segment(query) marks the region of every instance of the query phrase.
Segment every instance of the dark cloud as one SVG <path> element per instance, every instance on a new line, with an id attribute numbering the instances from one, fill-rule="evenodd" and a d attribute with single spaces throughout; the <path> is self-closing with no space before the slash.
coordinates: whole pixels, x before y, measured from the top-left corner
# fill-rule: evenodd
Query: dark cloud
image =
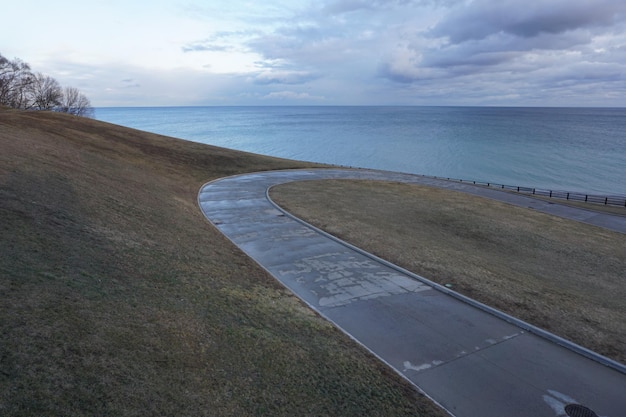
<path id="1" fill-rule="evenodd" d="M 546 86 L 551 85 L 576 84 L 594 83 L 601 82 L 605 83 L 620 82 L 624 82 L 624 68 L 616 64 L 595 63 L 589 62 L 583 62 L 560 68 L 552 72 L 550 76 L 546 77 L 543 81 Z"/>
<path id="2" fill-rule="evenodd" d="M 520 55 L 514 51 L 493 52 L 489 51 L 487 52 L 476 53 L 468 56 L 457 56 L 453 54 L 432 56 L 429 61 L 425 61 L 424 64 L 428 66 L 443 68 L 456 68 L 460 67 L 465 68 L 465 71 L 472 71 L 471 68 L 475 71 L 483 70 L 483 67 L 489 67 L 508 62 Z"/>
<path id="3" fill-rule="evenodd" d="M 438 86 L 443 92 L 442 84 L 465 86 L 460 89 L 466 97 L 470 97 L 469 86 L 491 84 L 490 89 L 508 97 L 528 98 L 552 88 L 562 89 L 578 86 L 579 93 L 586 84 L 588 92 L 594 85 L 596 89 L 623 90 L 626 83 L 625 54 L 619 50 L 625 45 L 622 35 L 626 17 L 626 2 L 610 0 L 567 0 L 535 1 L 507 0 L 497 1 L 477 0 L 449 10 L 432 28 L 407 38 L 383 60 L 378 69 L 378 75 L 399 84 L 418 86 L 423 90 L 430 84 Z M 513 85 L 518 93 L 507 92 Z"/>
<path id="4" fill-rule="evenodd" d="M 378 70 L 378 75 L 382 78 L 388 79 L 394 82 L 404 84 L 410 84 L 418 80 L 423 79 L 423 77 L 419 76 L 417 72 L 407 72 L 396 69 L 390 62 L 384 62 L 379 65 Z"/>
<path id="5" fill-rule="evenodd" d="M 541 51 L 553 51 L 566 50 L 576 47 L 584 46 L 589 43 L 591 36 L 585 32 L 573 32 L 559 35 L 541 33 L 534 38 L 524 38 L 502 33 L 484 40 L 472 40 L 459 44 L 447 44 L 437 48 L 427 48 L 420 51 L 422 58 L 420 65 L 431 67 L 445 68 L 456 67 L 469 67 L 474 66 L 481 67 L 497 65 L 513 61 L 526 54 Z"/>
<path id="6" fill-rule="evenodd" d="M 465 102 L 475 104 L 514 102 L 536 104 L 545 96 L 566 96 L 568 89 L 580 95 L 596 90 L 599 96 L 626 89 L 625 73 L 626 51 L 620 51 L 625 43 L 626 0 L 322 0 L 307 8 L 297 9 L 288 18 L 282 17 L 252 32 L 213 34 L 212 38 L 186 46 L 203 47 L 230 45 L 235 38 L 244 50 L 258 54 L 261 58 L 255 65 L 259 72 L 247 76 L 248 85 L 262 97 L 287 97 L 294 93 L 270 91 L 274 86 L 305 86 L 313 92 L 325 85 L 324 96 L 351 89 L 362 91 L 387 91 L 386 100 L 410 103 L 426 100 L 437 102 Z M 383 100 L 383 95 L 372 94 L 373 101 Z"/>
<path id="7" fill-rule="evenodd" d="M 503 0 L 496 1 L 484 0 L 478 0 L 471 3 L 450 13 L 431 30 L 431 35 L 438 37 L 447 37 L 451 43 L 455 44 L 471 40 L 481 40 L 493 35 L 504 33 L 526 38 L 535 37 L 543 33 L 558 34 L 573 30 L 609 26 L 623 20 L 626 16 L 626 3 L 622 0 L 555 0 L 539 2 L 535 1 Z"/>

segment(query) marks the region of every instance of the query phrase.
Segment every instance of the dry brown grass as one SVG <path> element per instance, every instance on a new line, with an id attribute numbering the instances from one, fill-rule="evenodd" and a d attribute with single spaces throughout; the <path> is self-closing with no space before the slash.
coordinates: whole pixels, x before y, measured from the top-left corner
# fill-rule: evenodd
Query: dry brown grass
<path id="1" fill-rule="evenodd" d="M 440 189 L 402 184 L 336 180 L 291 183 L 273 188 L 271 196 L 280 204 L 296 215 L 351 243 L 440 284 L 449 284 L 455 290 L 623 363 L 626 362 L 626 287 L 624 283 L 626 267 L 626 235 L 474 196 Z"/>
<path id="2" fill-rule="evenodd" d="M 253 155 L 173 139 L 67 115 L 0 110 L 0 381 L 0 416 L 120 416 L 179 415 L 198 416 L 285 415 L 442 415 L 441 411 L 325 321 L 314 315 L 205 221 L 195 202 L 198 189 L 206 180 L 242 172 L 306 166 L 310 164 Z"/>

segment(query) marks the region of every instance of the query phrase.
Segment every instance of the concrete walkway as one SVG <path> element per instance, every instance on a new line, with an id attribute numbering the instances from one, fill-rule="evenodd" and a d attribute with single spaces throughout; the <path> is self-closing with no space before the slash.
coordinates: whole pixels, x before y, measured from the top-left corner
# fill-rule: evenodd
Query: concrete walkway
<path id="1" fill-rule="evenodd" d="M 341 242 L 295 219 L 278 209 L 267 197 L 267 190 L 273 185 L 294 181 L 337 178 L 387 180 L 429 185 L 467 192 L 617 230 L 626 233 L 626 218 L 599 214 L 471 185 L 405 174 L 364 170 L 323 169 L 262 172 L 225 178 L 206 184 L 200 191 L 198 199 L 203 213 L 216 227 L 271 274 L 315 310 L 365 347 L 453 415 L 460 417 L 513 417 L 566 416 L 565 406 L 572 403 L 585 405 L 599 416 L 610 417 L 626 416 L 626 367 L 475 302 Z"/>

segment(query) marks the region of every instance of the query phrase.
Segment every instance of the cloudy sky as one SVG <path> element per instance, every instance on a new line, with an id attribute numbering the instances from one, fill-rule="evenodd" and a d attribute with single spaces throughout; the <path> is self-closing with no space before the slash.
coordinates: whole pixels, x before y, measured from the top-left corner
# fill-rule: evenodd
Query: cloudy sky
<path id="1" fill-rule="evenodd" d="M 61 84 L 77 87 L 90 98 L 93 106 L 228 105 L 425 105 L 626 106 L 626 0 L 226 0 L 54 0 L 23 0 L 4 3 L 0 28 L 0 54 L 8 58 L 20 58 L 34 69 L 56 78 Z"/>

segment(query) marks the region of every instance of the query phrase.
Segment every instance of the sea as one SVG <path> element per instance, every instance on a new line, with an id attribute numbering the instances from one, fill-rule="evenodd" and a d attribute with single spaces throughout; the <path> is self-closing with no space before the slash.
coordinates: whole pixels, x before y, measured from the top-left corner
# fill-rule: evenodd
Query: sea
<path id="1" fill-rule="evenodd" d="M 626 195 L 626 108 L 459 107 L 291 106 L 243 107 L 112 107 L 95 109 L 96 118 L 103 121 L 196 142 L 265 155 L 352 167 L 370 168 L 424 175 L 544 189 L 603 195 Z"/>

